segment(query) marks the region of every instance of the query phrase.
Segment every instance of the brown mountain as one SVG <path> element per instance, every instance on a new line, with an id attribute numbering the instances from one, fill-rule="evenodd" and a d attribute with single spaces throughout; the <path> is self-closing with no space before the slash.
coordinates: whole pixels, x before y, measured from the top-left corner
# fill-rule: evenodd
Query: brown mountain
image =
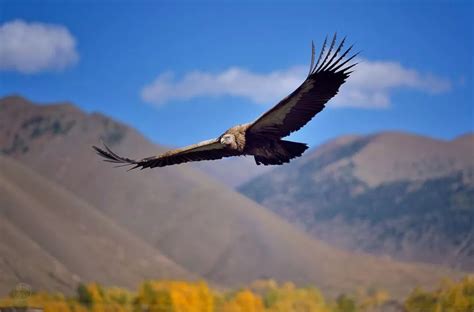
<path id="1" fill-rule="evenodd" d="M 348 249 L 390 256 L 401 259 L 436 263 L 472 271 L 474 266 L 474 134 L 468 134 L 451 141 L 445 141 L 404 133 L 389 132 L 374 135 L 345 137 L 329 142 L 286 167 L 278 168 L 243 185 L 240 189 L 246 195 L 302 227 L 317 238 Z"/>
<path id="2" fill-rule="evenodd" d="M 219 161 L 206 161 L 193 163 L 194 166 L 208 175 L 217 180 L 232 188 L 235 188 L 245 183 L 258 176 L 271 170 L 272 166 L 256 166 L 255 161 L 253 157 L 236 157 L 234 158 L 225 158 Z"/>
<path id="3" fill-rule="evenodd" d="M 0 160 L 0 196 L 1 234 L 0 247 L 3 251 L 0 255 L 1 269 L 5 273 L 0 280 L 0 293 L 4 294 L 10 290 L 19 282 L 25 282 L 37 288 L 71 292 L 76 282 L 83 281 L 99 281 L 106 284 L 134 287 L 141 281 L 148 278 L 189 278 L 193 276 L 161 254 L 157 250 L 120 227 L 93 207 L 59 185 L 39 175 L 31 169 L 8 157 L 2 156 Z"/>
<path id="4" fill-rule="evenodd" d="M 2 216 L 0 220 L 0 296 L 3 296 L 11 291 L 20 282 L 26 283 L 37 289 L 53 290 L 67 292 L 71 292 L 72 286 L 75 282 L 73 273 L 68 270 L 63 264 L 59 262 L 45 251 L 34 241 L 6 219 Z M 3 198 L 0 202 L 3 206 Z"/>
<path id="5" fill-rule="evenodd" d="M 0 100 L 0 140 L 3 152 L 32 168 L 40 174 L 67 189 L 106 216 L 159 250 L 178 264 L 205 278 L 223 285 L 235 285 L 263 277 L 271 277 L 280 280 L 290 280 L 300 283 L 313 283 L 332 294 L 353 290 L 357 287 L 382 287 L 396 295 L 402 295 L 415 285 L 431 286 L 443 276 L 458 276 L 457 272 L 424 265 L 399 263 L 395 261 L 341 251 L 311 237 L 261 206 L 210 178 L 190 165 L 175 166 L 163 169 L 126 172 L 104 163 L 92 152 L 91 145 L 98 143 L 101 138 L 118 152 L 135 157 L 149 156 L 161 149 L 149 142 L 135 131 L 100 114 L 86 114 L 69 104 L 35 105 L 19 97 L 8 97 Z"/>

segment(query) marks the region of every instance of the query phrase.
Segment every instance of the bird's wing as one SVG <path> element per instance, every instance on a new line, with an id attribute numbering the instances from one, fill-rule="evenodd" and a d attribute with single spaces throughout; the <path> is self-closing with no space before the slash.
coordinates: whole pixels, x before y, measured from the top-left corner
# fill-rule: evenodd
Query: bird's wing
<path id="1" fill-rule="evenodd" d="M 287 136 L 291 133 L 298 130 L 302 127 L 324 108 L 326 103 L 337 94 L 339 88 L 349 76 L 351 68 L 357 64 L 348 64 L 358 53 L 350 57 L 346 58 L 352 48 L 352 46 L 339 56 L 345 40 L 345 38 L 341 41 L 336 50 L 332 54 L 336 41 L 336 36 L 335 34 L 330 46 L 329 51 L 325 54 L 325 50 L 327 39 L 325 40 L 318 59 L 314 66 L 314 45 L 312 45 L 312 57 L 310 69 L 306 80 L 298 88 L 251 124 L 247 130 L 249 134 L 256 135 L 272 136 L 277 138 L 281 138 Z M 325 55 L 323 60 L 320 59 Z"/>
<path id="2" fill-rule="evenodd" d="M 141 169 L 148 168 L 161 167 L 194 161 L 211 160 L 220 159 L 224 157 L 237 156 L 241 154 L 240 152 L 233 150 L 227 148 L 219 142 L 219 139 L 212 139 L 182 148 L 172 150 L 159 155 L 146 158 L 139 160 L 135 160 L 119 156 L 112 151 L 104 144 L 104 149 L 94 146 L 93 147 L 99 155 L 103 157 L 105 161 L 125 166 L 132 165 L 130 169 L 141 168 Z"/>

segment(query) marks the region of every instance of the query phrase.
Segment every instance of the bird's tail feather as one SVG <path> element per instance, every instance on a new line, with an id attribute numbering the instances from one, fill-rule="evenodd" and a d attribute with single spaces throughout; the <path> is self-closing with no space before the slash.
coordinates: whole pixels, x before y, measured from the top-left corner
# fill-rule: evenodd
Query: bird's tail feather
<path id="1" fill-rule="evenodd" d="M 274 150 L 272 156 L 262 156 L 256 155 L 254 156 L 256 164 L 258 165 L 262 164 L 266 166 L 267 165 L 280 165 L 288 162 L 292 159 L 301 156 L 308 147 L 307 144 L 303 143 L 281 140 L 277 142 L 277 146 Z"/>
<path id="2" fill-rule="evenodd" d="M 291 159 L 301 156 L 308 148 L 307 144 L 298 142 L 295 142 L 282 140 L 280 141 L 284 148 L 287 152 Z"/>

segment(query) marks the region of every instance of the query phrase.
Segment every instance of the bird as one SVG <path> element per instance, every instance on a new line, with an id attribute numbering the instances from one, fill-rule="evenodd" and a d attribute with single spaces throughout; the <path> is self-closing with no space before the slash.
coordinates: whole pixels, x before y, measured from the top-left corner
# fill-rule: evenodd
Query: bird
<path id="1" fill-rule="evenodd" d="M 197 161 L 212 160 L 236 156 L 253 156 L 255 161 L 256 165 L 281 165 L 289 162 L 293 159 L 301 156 L 308 147 L 307 143 L 294 142 L 282 139 L 301 128 L 310 121 L 313 117 L 324 109 L 327 102 L 337 94 L 341 86 L 349 77 L 357 63 L 350 63 L 359 53 L 348 56 L 353 47 L 353 44 L 341 54 L 346 37 L 341 40 L 336 49 L 336 33 L 329 44 L 327 35 L 325 39 L 316 62 L 314 41 L 311 45 L 311 63 L 307 77 L 299 87 L 269 110 L 252 122 L 233 126 L 216 138 L 208 140 L 192 145 L 171 150 L 158 155 L 137 160 L 131 159 L 117 155 L 104 143 L 104 148 L 93 146 L 94 150 L 106 161 L 121 166 L 131 166 L 129 170 L 138 168 L 142 169 L 168 166 Z M 327 45 L 330 46 L 326 53 Z"/>

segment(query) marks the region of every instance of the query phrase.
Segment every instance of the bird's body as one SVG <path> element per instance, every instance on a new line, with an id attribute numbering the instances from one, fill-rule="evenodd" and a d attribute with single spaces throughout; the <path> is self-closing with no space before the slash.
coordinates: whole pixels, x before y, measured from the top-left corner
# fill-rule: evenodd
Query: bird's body
<path id="1" fill-rule="evenodd" d="M 307 144 L 281 140 L 280 138 L 276 138 L 264 136 L 260 136 L 247 130 L 251 127 L 252 123 L 244 124 L 235 126 L 229 129 L 220 137 L 221 139 L 229 136 L 229 142 L 226 146 L 227 149 L 238 151 L 243 156 L 247 155 L 254 156 L 257 164 L 271 165 L 289 162 L 290 159 L 300 156 L 307 148 Z M 220 142 L 224 144 L 226 142 Z"/>
<path id="2" fill-rule="evenodd" d="M 95 150 L 109 162 L 135 166 L 131 168 L 148 168 L 161 167 L 193 161 L 211 160 L 235 156 L 254 156 L 257 165 L 280 165 L 302 155 L 308 147 L 305 143 L 287 141 L 282 139 L 303 126 L 325 107 L 326 103 L 337 94 L 339 88 L 349 76 L 351 68 L 357 64 L 344 66 L 358 54 L 344 60 L 344 57 L 348 54 L 352 47 L 348 49 L 341 55 L 337 57 L 343 46 L 345 39 L 342 40 L 335 52 L 330 54 L 335 46 L 336 36 L 334 36 L 328 52 L 324 55 L 326 39 L 317 62 L 314 66 L 314 44 L 312 50 L 312 57 L 310 69 L 307 79 L 297 89 L 260 117 L 253 122 L 232 127 L 217 138 L 205 141 L 189 146 L 172 150 L 159 155 L 137 160 L 130 159 L 119 156 L 113 152 L 106 146 L 104 150 L 94 146 Z"/>

